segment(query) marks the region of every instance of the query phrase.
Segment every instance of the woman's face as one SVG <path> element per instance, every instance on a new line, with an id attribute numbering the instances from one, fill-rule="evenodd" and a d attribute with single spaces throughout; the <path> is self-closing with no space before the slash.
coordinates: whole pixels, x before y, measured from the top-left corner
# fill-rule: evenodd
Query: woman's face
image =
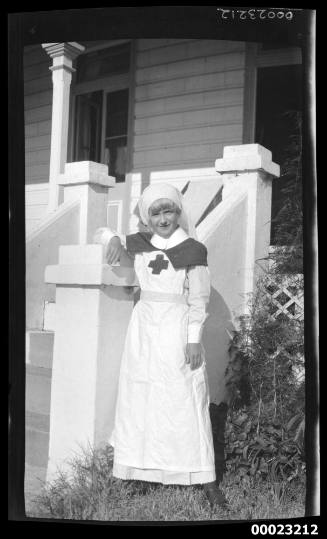
<path id="1" fill-rule="evenodd" d="M 175 231 L 178 226 L 178 220 L 181 212 L 174 202 L 169 199 L 163 199 L 165 198 L 156 200 L 150 207 L 149 210 L 149 226 L 152 231 L 162 237 L 167 238 Z"/>

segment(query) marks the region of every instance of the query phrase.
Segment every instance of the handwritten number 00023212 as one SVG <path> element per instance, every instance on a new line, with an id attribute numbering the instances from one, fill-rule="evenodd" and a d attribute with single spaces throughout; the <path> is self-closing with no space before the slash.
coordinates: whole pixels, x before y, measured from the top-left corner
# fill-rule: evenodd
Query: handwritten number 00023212
<path id="1" fill-rule="evenodd" d="M 236 10 L 225 9 L 221 8 L 217 8 L 218 15 L 220 13 L 220 18 L 224 20 L 232 19 L 245 20 L 271 20 L 275 19 L 280 20 L 285 19 L 289 21 L 293 19 L 294 14 L 291 10 L 286 11 L 278 10 L 278 11 L 263 9 Z"/>

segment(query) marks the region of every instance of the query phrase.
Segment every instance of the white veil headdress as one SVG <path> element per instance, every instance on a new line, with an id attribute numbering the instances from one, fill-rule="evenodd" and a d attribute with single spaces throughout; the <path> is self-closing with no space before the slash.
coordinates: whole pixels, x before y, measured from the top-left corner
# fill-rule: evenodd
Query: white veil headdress
<path id="1" fill-rule="evenodd" d="M 165 183 L 154 183 L 145 188 L 138 203 L 138 207 L 141 220 L 144 224 L 148 225 L 149 221 L 149 208 L 156 200 L 165 198 L 173 201 L 181 211 L 179 219 L 179 224 L 191 238 L 197 239 L 195 226 L 190 214 L 190 211 L 187 209 L 183 195 L 175 186 Z"/>

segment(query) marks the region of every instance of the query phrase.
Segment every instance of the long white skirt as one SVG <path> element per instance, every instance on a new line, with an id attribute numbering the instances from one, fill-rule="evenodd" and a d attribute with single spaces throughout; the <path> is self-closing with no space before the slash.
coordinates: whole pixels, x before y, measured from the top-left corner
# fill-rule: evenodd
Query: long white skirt
<path id="1" fill-rule="evenodd" d="M 114 447 L 114 459 L 113 476 L 125 479 L 136 479 L 171 484 L 182 484 L 187 485 L 215 481 L 214 453 L 209 408 L 209 396 L 205 361 L 199 369 L 193 370 L 185 362 L 185 349 L 187 337 L 187 305 L 181 304 L 140 300 L 134 308 L 127 333 L 120 374 L 114 429 L 110 442 Z"/>

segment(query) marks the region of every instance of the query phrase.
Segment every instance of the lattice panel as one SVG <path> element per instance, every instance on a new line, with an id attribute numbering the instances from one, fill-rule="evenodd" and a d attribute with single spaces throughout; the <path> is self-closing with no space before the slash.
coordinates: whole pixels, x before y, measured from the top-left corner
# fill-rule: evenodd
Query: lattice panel
<path id="1" fill-rule="evenodd" d="M 274 318 L 285 317 L 290 319 L 303 320 L 304 316 L 304 305 L 303 282 L 303 276 L 301 275 L 288 275 L 281 279 L 277 280 L 270 276 L 267 276 L 266 293 L 271 303 L 271 314 Z"/>
<path id="2" fill-rule="evenodd" d="M 271 275 L 267 275 L 267 280 L 265 288 L 267 296 L 269 300 L 270 314 L 275 319 L 284 317 L 286 319 L 301 321 L 304 319 L 304 305 L 303 282 L 303 274 L 296 275 L 287 275 L 274 279 Z M 294 350 L 289 346 L 278 346 L 275 352 L 271 355 L 271 359 L 277 359 L 281 353 L 284 360 L 291 359 L 292 369 L 298 383 L 302 382 L 305 375 L 303 350 L 298 348 Z"/>

